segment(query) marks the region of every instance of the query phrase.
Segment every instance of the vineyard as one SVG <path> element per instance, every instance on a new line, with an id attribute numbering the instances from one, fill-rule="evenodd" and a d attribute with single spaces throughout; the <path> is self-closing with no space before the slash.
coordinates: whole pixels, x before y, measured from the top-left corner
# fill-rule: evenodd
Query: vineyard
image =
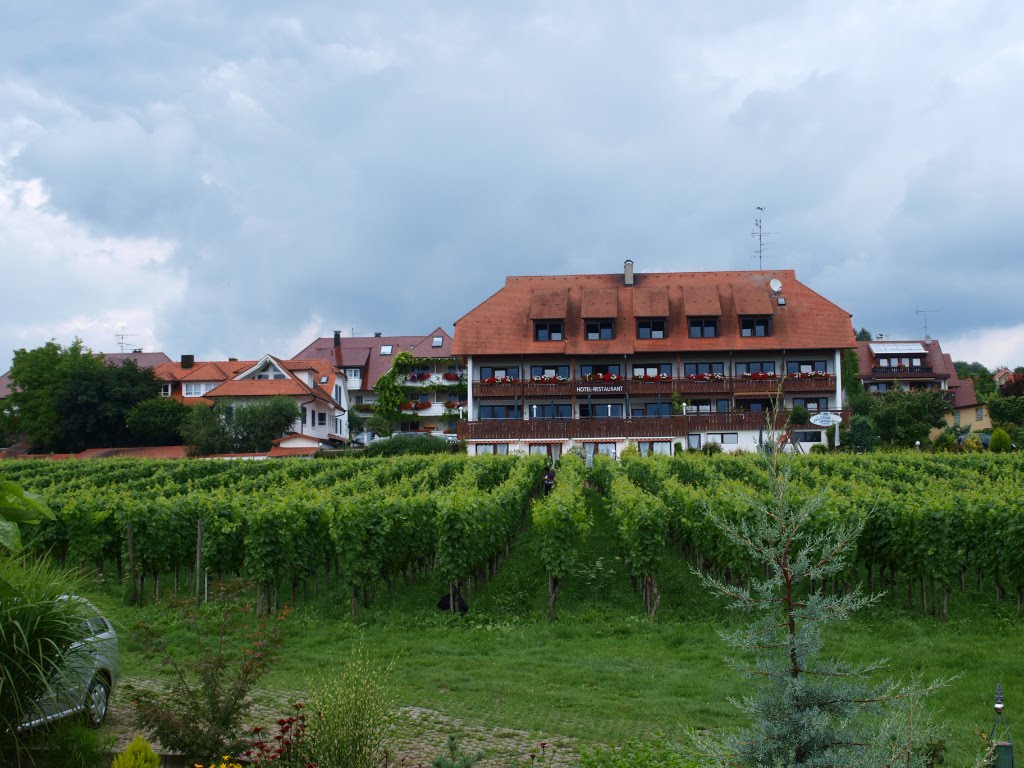
<path id="1" fill-rule="evenodd" d="M 739 585 L 754 575 L 742 551 L 724 537 L 711 515 L 742 523 L 752 496 L 766 492 L 765 469 L 758 456 L 686 456 L 674 458 L 626 456 L 618 463 L 599 455 L 589 471 L 575 456 L 563 458 L 553 492 L 541 496 L 545 457 L 408 457 L 383 459 L 258 462 L 4 462 L 4 477 L 42 495 L 58 519 L 24 530 L 33 548 L 76 568 L 124 578 L 136 603 L 170 590 L 206 599 L 210 581 L 241 575 L 254 584 L 264 611 L 320 591 L 324 583 L 341 586 L 350 596 L 353 615 L 372 604 L 379 590 L 430 576 L 448 587 L 453 611 L 461 591 L 493 577 L 524 525 L 531 521 L 540 541 L 539 556 L 548 579 L 548 613 L 553 616 L 560 587 L 571 576 L 578 551 L 594 521 L 583 495 L 588 485 L 607 497 L 621 556 L 644 611 L 655 618 L 660 602 L 658 572 L 669 546 L 679 551 L 694 568 Z M 825 497 L 815 526 L 820 532 L 851 515 L 867 518 L 849 573 L 831 583 L 806 587 L 845 591 L 856 584 L 902 597 L 926 612 L 948 619 L 955 594 L 969 582 L 1003 600 L 1009 595 L 1024 607 L 1024 461 L 1014 455 L 937 456 L 905 453 L 867 456 L 811 456 L 795 458 L 788 490 L 793 504 L 819 492 Z"/>

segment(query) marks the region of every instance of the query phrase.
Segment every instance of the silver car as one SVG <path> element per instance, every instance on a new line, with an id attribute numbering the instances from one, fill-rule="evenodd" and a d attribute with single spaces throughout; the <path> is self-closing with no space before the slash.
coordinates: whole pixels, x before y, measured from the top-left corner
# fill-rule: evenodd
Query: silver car
<path id="1" fill-rule="evenodd" d="M 90 725 L 98 726 L 107 716 L 110 696 L 119 679 L 120 667 L 117 635 L 111 623 L 88 601 L 80 597 L 66 596 L 67 600 L 74 601 L 82 617 L 80 624 L 80 638 L 70 646 L 64 656 L 64 662 L 58 673 L 49 683 L 46 693 L 38 700 L 37 715 L 22 725 L 22 730 L 76 714 L 83 713 Z"/>

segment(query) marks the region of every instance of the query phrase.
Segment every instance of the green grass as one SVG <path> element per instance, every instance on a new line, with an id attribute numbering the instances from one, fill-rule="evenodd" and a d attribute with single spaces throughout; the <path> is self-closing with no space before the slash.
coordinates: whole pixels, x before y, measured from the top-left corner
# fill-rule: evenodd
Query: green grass
<path id="1" fill-rule="evenodd" d="M 546 620 L 546 585 L 531 529 L 526 529 L 496 577 L 466 596 L 472 610 L 464 617 L 453 618 L 433 607 L 445 587 L 430 579 L 383 594 L 353 623 L 347 595 L 331 591 L 297 607 L 287 621 L 283 657 L 261 685 L 282 691 L 302 691 L 307 677 L 317 666 L 343 659 L 356 642 L 396 665 L 392 679 L 402 705 L 424 707 L 488 727 L 527 730 L 547 739 L 572 738 L 583 744 L 622 744 L 635 737 L 659 734 L 681 742 L 692 728 L 725 729 L 738 726 L 730 697 L 740 696 L 753 685 L 723 663 L 728 651 L 717 632 L 739 619 L 709 597 L 677 554 L 669 552 L 659 582 L 663 599 L 656 622 L 647 620 L 616 555 L 609 518 L 599 511 L 591 539 L 580 557 L 575 577 L 568 579 L 558 601 L 558 621 Z M 949 623 L 941 623 L 905 606 L 905 598 L 888 597 L 830 634 L 826 653 L 857 661 L 887 658 L 891 677 L 930 679 L 960 676 L 932 698 L 929 710 L 945 725 L 949 746 L 946 765 L 970 765 L 978 753 L 977 726 L 987 733 L 991 725 L 994 683 L 1001 682 L 1006 693 L 1008 723 L 1024 722 L 1024 627 L 1012 604 L 995 605 L 991 593 L 955 593 Z M 155 675 L 156 660 L 145 658 L 131 624 L 140 617 L 160 625 L 172 647 L 184 650 L 190 642 L 181 624 L 155 606 L 138 609 L 125 608 L 112 588 L 97 587 L 92 597 L 108 611 L 122 632 L 124 674 L 141 678 Z"/>

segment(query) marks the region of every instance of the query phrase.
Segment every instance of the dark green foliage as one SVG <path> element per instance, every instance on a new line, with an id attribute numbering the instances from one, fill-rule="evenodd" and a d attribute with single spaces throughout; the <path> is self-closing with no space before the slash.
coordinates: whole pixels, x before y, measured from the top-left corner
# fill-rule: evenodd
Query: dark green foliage
<path id="1" fill-rule="evenodd" d="M 995 381 L 993 376 L 986 366 L 979 362 L 968 363 L 963 361 L 955 361 L 954 364 L 957 374 L 961 379 L 966 378 L 971 378 L 974 382 L 976 394 L 979 396 L 991 394 L 996 391 Z"/>
<path id="2" fill-rule="evenodd" d="M 989 450 L 995 453 L 1000 453 L 1009 452 L 1012 448 L 1012 442 L 1008 433 L 1004 430 L 1000 428 L 996 428 L 991 434 L 989 446 Z"/>
<path id="3" fill-rule="evenodd" d="M 240 753 L 247 746 L 243 725 L 252 706 L 251 690 L 273 662 L 281 642 L 281 622 L 273 617 L 269 622 L 255 619 L 251 607 L 240 601 L 221 599 L 199 610 L 187 604 L 178 607 L 193 633 L 191 658 L 174 657 L 159 631 L 147 625 L 141 626 L 152 651 L 163 659 L 168 690 L 131 690 L 136 703 L 134 714 L 135 726 L 153 734 L 164 747 L 182 753 L 188 760 L 202 760 Z"/>
<path id="4" fill-rule="evenodd" d="M 189 406 L 175 399 L 162 397 L 141 401 L 131 408 L 126 415 L 126 424 L 133 443 L 140 446 L 159 446 L 180 445 L 182 440 L 181 428 L 185 419 L 189 414 Z"/>
<path id="5" fill-rule="evenodd" d="M 795 406 L 790 412 L 788 420 L 789 424 L 801 425 L 809 423 L 810 414 L 807 408 L 803 406 Z"/>
<path id="6" fill-rule="evenodd" d="M 847 449 L 857 452 L 865 452 L 873 450 L 877 440 L 872 422 L 866 415 L 856 415 L 851 418 L 848 432 L 841 433 L 843 442 Z"/>
<path id="7" fill-rule="evenodd" d="M 923 444 L 927 443 L 929 434 L 932 429 L 944 426 L 943 416 L 950 411 L 950 406 L 941 396 L 939 392 L 932 390 L 922 390 L 907 392 L 898 389 L 874 399 L 871 411 L 871 419 L 880 441 L 889 447 L 913 447 L 918 440 Z"/>
<path id="8" fill-rule="evenodd" d="M 1002 425 L 1012 424 L 1019 425 L 1024 425 L 1024 397 L 993 396 L 986 402 L 992 419 L 995 424 Z"/>
<path id="9" fill-rule="evenodd" d="M 274 397 L 244 406 L 226 407 L 219 403 L 210 409 L 201 405 L 191 406 L 181 428 L 182 439 L 191 447 L 193 455 L 207 455 L 231 452 L 265 452 L 270 449 L 273 440 L 283 435 L 299 418 L 301 413 L 295 401 L 286 397 Z"/>
<path id="10" fill-rule="evenodd" d="M 957 450 L 957 435 L 952 429 L 946 429 L 936 437 L 932 445 L 933 452 L 952 452 Z"/>
<path id="11" fill-rule="evenodd" d="M 443 438 L 425 434 L 423 435 L 399 435 L 372 443 L 363 450 L 361 455 L 365 457 L 385 457 L 405 455 L 423 454 L 451 453 L 457 448 Z"/>
<path id="12" fill-rule="evenodd" d="M 999 394 L 1005 397 L 1020 397 L 1024 396 L 1024 375 L 1016 374 L 1003 383 L 999 388 Z"/>
<path id="13" fill-rule="evenodd" d="M 5 402 L 6 431 L 26 435 L 36 451 L 77 452 L 90 447 L 126 446 L 132 442 L 124 419 L 133 406 L 158 394 L 160 385 L 151 369 L 139 369 L 131 359 L 120 366 L 107 364 L 77 340 L 66 349 L 51 341 L 42 347 L 29 351 L 22 349 L 15 351 L 11 372 L 12 392 Z"/>
<path id="14" fill-rule="evenodd" d="M 874 338 L 873 334 L 868 330 L 863 327 L 855 334 L 856 341 L 860 342 L 865 341 L 872 341 Z"/>
<path id="15" fill-rule="evenodd" d="M 855 415 L 869 415 L 873 398 L 865 389 L 859 378 L 859 357 L 853 349 L 844 351 L 841 365 L 842 385 L 846 394 L 846 403 Z"/>
<path id="16" fill-rule="evenodd" d="M 226 422 L 230 444 L 235 452 L 264 452 L 270 450 L 273 440 L 285 434 L 301 416 L 300 406 L 292 399 L 284 396 L 270 398 L 242 406 L 235 406 Z"/>

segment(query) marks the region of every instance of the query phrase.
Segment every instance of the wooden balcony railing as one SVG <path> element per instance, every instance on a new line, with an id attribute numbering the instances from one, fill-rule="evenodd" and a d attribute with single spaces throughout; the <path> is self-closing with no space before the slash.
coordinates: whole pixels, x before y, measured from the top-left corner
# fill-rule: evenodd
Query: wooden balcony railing
<path id="1" fill-rule="evenodd" d="M 465 440 L 547 440 L 586 439 L 684 437 L 691 433 L 750 431 L 766 428 L 768 414 L 755 412 L 734 412 L 627 419 L 558 419 L 461 421 L 458 425 L 458 438 Z M 781 412 L 777 417 L 776 428 L 781 430 L 789 414 Z M 812 425 L 798 425 L 795 429 L 817 430 L 822 428 Z M 849 412 L 842 411 L 844 422 L 848 421 Z"/>
<path id="2" fill-rule="evenodd" d="M 570 380 L 562 382 L 538 383 L 527 380 L 487 384 L 479 381 L 473 383 L 473 393 L 475 398 L 534 398 L 541 399 L 555 397 L 564 398 L 576 395 L 582 396 L 589 393 L 582 390 L 587 388 L 608 390 L 608 394 L 626 394 L 633 396 L 680 394 L 689 397 L 741 394 L 762 394 L 768 398 L 777 392 L 781 379 L 785 393 L 834 393 L 836 386 L 835 376 L 829 375 L 804 378 L 794 376 L 772 379 L 729 378 L 704 380 L 687 378 L 646 381 L 622 378 L 615 382 L 576 380 Z"/>
<path id="3" fill-rule="evenodd" d="M 872 378 L 879 380 L 895 380 L 921 378 L 934 378 L 935 374 L 931 366 L 919 366 L 915 367 L 872 367 Z"/>

